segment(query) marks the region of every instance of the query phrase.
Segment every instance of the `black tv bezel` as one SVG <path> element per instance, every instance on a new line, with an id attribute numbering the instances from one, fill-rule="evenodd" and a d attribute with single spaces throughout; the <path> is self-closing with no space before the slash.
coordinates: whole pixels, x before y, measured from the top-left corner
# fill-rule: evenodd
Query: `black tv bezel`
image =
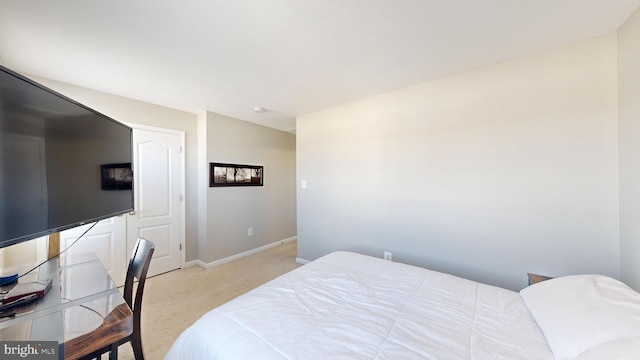
<path id="1" fill-rule="evenodd" d="M 131 193 L 131 208 L 120 210 L 113 213 L 106 214 L 51 228 L 38 232 L 10 239 L 0 239 L 0 249 L 27 241 L 57 233 L 76 227 L 92 223 L 134 211 L 135 204 L 134 190 L 132 186 Z M 0 64 L 0 70 L 18 79 L 49 93 L 99 116 L 105 119 L 113 122 L 129 130 L 131 149 L 131 159 L 133 162 L 133 128 L 85 105 L 62 94 L 39 83 L 4 66 Z"/>

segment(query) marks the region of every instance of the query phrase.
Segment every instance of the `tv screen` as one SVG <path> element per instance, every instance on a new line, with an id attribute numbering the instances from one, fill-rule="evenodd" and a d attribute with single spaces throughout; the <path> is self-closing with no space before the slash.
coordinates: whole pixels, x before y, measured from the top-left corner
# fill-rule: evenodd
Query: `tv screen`
<path id="1" fill-rule="evenodd" d="M 133 211 L 132 164 L 132 129 L 127 126 L 20 75 L 0 65 L 0 248 L 90 222 Z"/>

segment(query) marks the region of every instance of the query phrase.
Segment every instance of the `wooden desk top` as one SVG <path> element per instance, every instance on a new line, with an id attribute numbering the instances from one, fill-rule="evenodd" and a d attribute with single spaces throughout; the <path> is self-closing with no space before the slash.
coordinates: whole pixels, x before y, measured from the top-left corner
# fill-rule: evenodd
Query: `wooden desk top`
<path id="1" fill-rule="evenodd" d="M 14 318 L 0 318 L 0 340 L 7 341 L 19 340 L 46 341 L 58 341 L 66 359 L 77 359 L 131 334 L 133 327 L 131 310 L 95 254 L 84 255 L 51 260 L 35 271 L 21 278 L 20 282 L 26 282 L 52 278 L 53 284 L 47 295 L 34 303 L 12 309 L 17 314 Z M 12 270 L 22 274 L 31 267 L 24 266 Z M 0 288 L 7 291 L 13 285 Z"/>

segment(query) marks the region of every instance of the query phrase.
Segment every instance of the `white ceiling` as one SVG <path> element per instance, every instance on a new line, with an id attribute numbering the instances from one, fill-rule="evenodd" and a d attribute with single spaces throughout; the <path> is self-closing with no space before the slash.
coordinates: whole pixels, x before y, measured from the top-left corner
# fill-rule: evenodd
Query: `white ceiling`
<path id="1" fill-rule="evenodd" d="M 286 131 L 295 128 L 295 117 L 309 112 L 489 64 L 586 39 L 615 30 L 640 6 L 639 0 L 174 0 L 0 0 L 0 62 L 17 71 L 191 112 L 207 110 Z M 255 106 L 265 107 L 266 112 L 260 114 L 253 111 Z"/>

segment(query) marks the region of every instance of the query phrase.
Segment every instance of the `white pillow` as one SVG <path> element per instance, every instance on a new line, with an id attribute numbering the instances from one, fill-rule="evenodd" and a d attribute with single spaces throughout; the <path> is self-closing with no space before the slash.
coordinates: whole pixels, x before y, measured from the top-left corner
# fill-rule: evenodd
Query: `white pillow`
<path id="1" fill-rule="evenodd" d="M 582 353 L 595 346 L 619 339 L 640 335 L 640 294 L 617 280 L 601 275 L 578 275 L 558 278 L 538 283 L 521 290 L 520 294 L 544 334 L 556 360 L 574 359 Z"/>

